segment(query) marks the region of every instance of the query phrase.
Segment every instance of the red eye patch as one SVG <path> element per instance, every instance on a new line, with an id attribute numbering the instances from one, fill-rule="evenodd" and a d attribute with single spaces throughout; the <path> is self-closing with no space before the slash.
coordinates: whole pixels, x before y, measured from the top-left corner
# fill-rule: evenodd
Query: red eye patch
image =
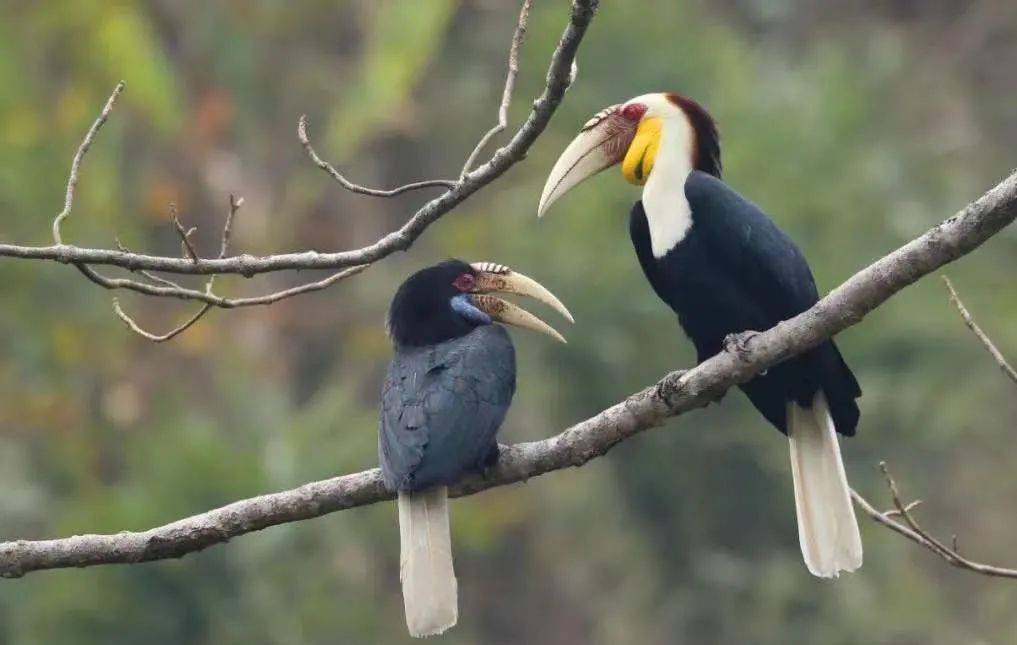
<path id="1" fill-rule="evenodd" d="M 456 277 L 456 278 L 453 282 L 453 286 L 461 292 L 469 292 L 473 290 L 476 284 L 475 277 L 469 273 L 463 273 Z"/>
<path id="2" fill-rule="evenodd" d="M 648 109 L 646 105 L 639 103 L 633 103 L 626 105 L 622 108 L 620 113 L 623 118 L 632 122 L 637 122 L 641 119 Z"/>

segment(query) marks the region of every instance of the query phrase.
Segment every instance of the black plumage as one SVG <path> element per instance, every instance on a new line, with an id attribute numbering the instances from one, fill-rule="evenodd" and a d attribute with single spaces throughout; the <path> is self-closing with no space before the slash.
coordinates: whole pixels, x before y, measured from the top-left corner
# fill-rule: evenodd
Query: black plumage
<path id="1" fill-rule="evenodd" d="M 601 111 L 582 128 L 553 166 L 538 205 L 538 214 L 579 182 L 614 164 L 621 164 L 623 178 L 643 187 L 642 198 L 630 212 L 630 233 L 641 267 L 657 295 L 673 309 L 702 362 L 722 351 L 729 335 L 768 329 L 807 310 L 819 300 L 810 267 L 797 247 L 763 212 L 721 181 L 721 152 L 718 130 L 707 110 L 693 100 L 673 93 L 647 93 Z M 858 424 L 860 387 L 832 340 L 778 364 L 740 386 L 763 416 L 788 438 L 800 546 L 806 566 L 814 575 L 827 578 L 861 567 L 863 551 L 837 434 L 854 435 Z"/>
<path id="2" fill-rule="evenodd" d="M 506 293 L 537 298 L 559 311 L 566 319 L 573 320 L 564 305 L 541 284 L 500 264 L 485 262 L 470 264 L 452 259 L 414 273 L 399 287 L 391 305 L 387 325 L 396 350 L 384 382 L 380 407 L 379 456 L 384 485 L 397 493 L 400 534 L 400 574 L 407 627 L 411 637 L 439 635 L 458 621 L 458 588 L 453 564 L 447 488 L 470 472 L 483 470 L 498 458 L 497 434 L 511 403 L 516 387 L 516 362 L 513 344 L 506 330 L 499 323 L 535 330 L 564 342 L 563 337 L 549 325 L 521 307 L 491 294 Z"/>
<path id="3" fill-rule="evenodd" d="M 499 325 L 486 325 L 474 328 L 464 335 L 434 345 L 398 346 L 383 385 L 379 450 L 382 471 L 386 486 L 391 490 L 413 491 L 437 485 L 451 485 L 466 473 L 482 468 L 497 457 L 496 433 L 501 425 L 514 394 L 516 369 L 514 348 L 507 332 Z"/>
<path id="4" fill-rule="evenodd" d="M 644 273 L 658 296 L 677 313 L 681 325 L 696 347 L 699 362 L 721 352 L 726 335 L 751 330 L 763 331 L 810 308 L 819 299 L 816 286 L 807 262 L 795 244 L 763 212 L 716 177 L 698 170 L 688 174 L 684 188 L 693 223 L 684 239 L 661 258 L 653 257 L 647 219 L 641 202 L 637 202 L 630 213 L 630 235 Z M 832 341 L 826 341 L 817 347 L 780 364 L 740 386 L 758 410 L 781 432 L 787 433 L 787 403 L 792 401 L 809 408 L 818 389 L 825 392 L 838 433 L 854 435 L 860 414 L 855 399 L 861 395 L 860 387 Z"/>
<path id="5" fill-rule="evenodd" d="M 467 472 L 483 467 L 497 456 L 496 434 L 510 405 L 515 389 L 516 368 L 514 347 L 507 331 L 471 305 L 456 307 L 453 301 L 465 297 L 458 285 L 464 276 L 474 276 L 477 272 L 466 262 L 450 260 L 417 272 L 400 286 L 389 309 L 388 328 L 396 347 L 383 386 L 380 415 L 379 454 L 385 484 L 390 490 L 411 491 L 438 485 L 451 485 Z"/>

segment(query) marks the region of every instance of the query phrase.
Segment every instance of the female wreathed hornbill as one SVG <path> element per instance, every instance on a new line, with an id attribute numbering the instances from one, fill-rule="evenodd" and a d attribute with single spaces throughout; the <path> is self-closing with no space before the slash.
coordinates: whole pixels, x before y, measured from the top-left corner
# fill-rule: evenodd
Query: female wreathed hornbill
<path id="1" fill-rule="evenodd" d="M 722 181 L 719 139 L 713 119 L 701 105 L 678 94 L 647 94 L 604 109 L 587 122 L 553 167 L 537 209 L 540 216 L 557 198 L 588 177 L 620 162 L 624 179 L 643 187 L 642 198 L 630 211 L 630 233 L 639 262 L 654 291 L 678 314 L 679 322 L 695 346 L 700 362 L 720 352 L 728 334 L 765 330 L 810 308 L 819 298 L 809 266 L 798 248 L 763 212 Z M 857 569 L 862 563 L 862 548 L 836 434 L 853 435 L 860 415 L 855 399 L 861 395 L 860 387 L 832 341 L 827 342 L 769 369 L 740 387 L 768 421 L 789 438 L 799 536 L 805 563 L 814 576 L 829 577 Z"/>
<path id="2" fill-rule="evenodd" d="M 498 458 L 496 436 L 514 395 L 516 370 L 513 344 L 504 328 L 492 323 L 499 322 L 543 332 L 564 343 L 562 336 L 536 316 L 513 304 L 489 294 L 499 292 L 530 296 L 549 304 L 571 322 L 572 317 L 562 303 L 539 283 L 502 265 L 451 260 L 416 272 L 399 287 L 390 307 L 387 326 L 396 350 L 384 381 L 380 411 L 379 456 L 385 487 L 398 493 L 401 552 L 400 568 L 407 625 L 412 637 L 440 634 L 457 622 L 457 588 L 452 562 L 446 488 L 468 472 L 481 470 Z"/>

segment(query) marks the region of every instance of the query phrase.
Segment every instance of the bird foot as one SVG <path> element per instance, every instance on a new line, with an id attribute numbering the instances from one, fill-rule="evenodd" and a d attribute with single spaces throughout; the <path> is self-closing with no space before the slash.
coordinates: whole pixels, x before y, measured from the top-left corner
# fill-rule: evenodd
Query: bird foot
<path id="1" fill-rule="evenodd" d="M 672 398 L 679 393 L 682 387 L 681 379 L 689 370 L 676 370 L 657 385 L 656 392 L 657 397 L 665 401 L 669 406 L 673 405 Z"/>
<path id="2" fill-rule="evenodd" d="M 729 334 L 723 339 L 723 348 L 725 352 L 736 354 L 739 359 L 744 360 L 747 356 L 750 350 L 750 345 L 753 338 L 759 335 L 759 332 L 750 330 L 745 332 Z"/>
<path id="3" fill-rule="evenodd" d="M 484 459 L 480 466 L 479 471 L 481 475 L 485 480 L 489 479 L 492 471 L 496 465 L 500 454 L 500 447 L 497 443 Z"/>

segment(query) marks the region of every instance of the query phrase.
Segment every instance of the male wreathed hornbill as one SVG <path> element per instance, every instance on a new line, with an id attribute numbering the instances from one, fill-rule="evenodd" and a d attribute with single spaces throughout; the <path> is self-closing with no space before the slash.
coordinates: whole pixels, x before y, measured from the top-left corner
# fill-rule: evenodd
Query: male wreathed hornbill
<path id="1" fill-rule="evenodd" d="M 401 552 L 400 568 L 407 625 L 412 637 L 440 634 L 457 622 L 457 585 L 453 570 L 446 488 L 468 472 L 481 470 L 495 462 L 498 452 L 496 436 L 514 395 L 516 371 L 514 347 L 505 329 L 494 322 L 499 322 L 545 333 L 564 343 L 563 336 L 533 314 L 490 293 L 501 292 L 533 297 L 548 304 L 572 322 L 571 314 L 553 294 L 537 282 L 502 265 L 451 260 L 416 272 L 400 286 L 391 304 L 387 326 L 396 350 L 384 382 L 380 409 L 379 456 L 385 487 L 398 493 Z"/>
<path id="2" fill-rule="evenodd" d="M 695 345 L 700 363 L 722 350 L 727 335 L 765 330 L 810 308 L 819 298 L 809 266 L 798 248 L 760 209 L 722 182 L 719 139 L 713 119 L 699 103 L 675 93 L 647 94 L 604 109 L 587 122 L 556 163 L 545 186 L 538 208 L 538 216 L 563 194 L 588 177 L 620 162 L 624 179 L 643 187 L 642 198 L 630 211 L 630 234 L 639 262 L 654 291 L 677 313 L 680 324 Z M 860 387 L 832 340 L 769 369 L 740 387 L 768 421 L 789 438 L 799 536 L 805 563 L 814 576 L 833 577 L 862 565 L 862 547 L 836 434 L 854 435 L 860 414 L 855 401 L 861 394 Z"/>

